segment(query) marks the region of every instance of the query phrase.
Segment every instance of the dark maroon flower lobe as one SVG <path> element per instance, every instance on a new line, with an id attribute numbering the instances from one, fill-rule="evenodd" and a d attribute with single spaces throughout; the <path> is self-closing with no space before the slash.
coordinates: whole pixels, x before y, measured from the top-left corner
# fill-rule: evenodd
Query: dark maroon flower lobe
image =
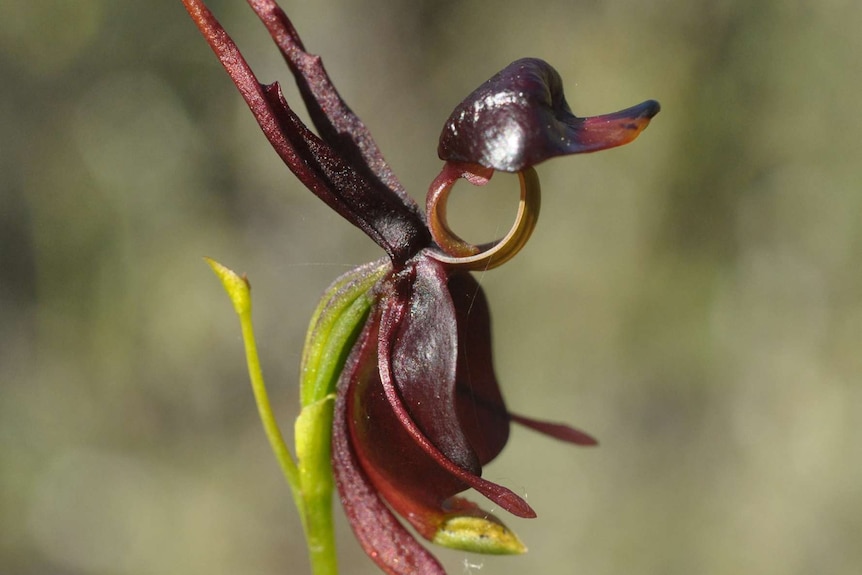
<path id="1" fill-rule="evenodd" d="M 482 466 L 498 455 L 508 439 L 511 420 L 571 443 L 591 445 L 596 441 L 578 430 L 561 424 L 541 422 L 507 412 L 492 365 L 490 317 L 487 302 L 479 285 L 469 273 L 454 271 L 422 252 L 402 270 L 382 279 L 378 285 L 379 299 L 349 357 L 338 386 L 334 420 L 333 451 L 334 469 L 344 508 L 362 546 L 387 573 L 399 574 L 425 571 L 400 570 L 390 562 L 391 555 L 411 565 L 426 560 L 424 549 L 401 530 L 392 512 L 405 519 L 423 538 L 452 547 L 491 553 L 518 553 L 525 549 L 515 536 L 493 515 L 457 495 L 472 487 L 503 509 L 523 518 L 536 516 L 525 500 L 509 489 L 481 478 Z M 429 573 L 438 573 L 426 565 Z"/>
<path id="2" fill-rule="evenodd" d="M 381 495 L 381 487 L 394 497 L 402 491 L 396 486 L 378 481 L 373 483 L 366 471 L 372 460 L 367 452 L 370 448 L 383 458 L 387 450 L 374 447 L 368 434 L 374 429 L 382 429 L 401 434 L 400 423 L 392 421 L 391 410 L 384 409 L 384 418 L 379 422 L 370 419 L 374 411 L 380 408 L 379 401 L 380 390 L 376 356 L 380 313 L 378 308 L 369 318 L 345 365 L 339 381 L 333 422 L 332 457 L 335 478 L 343 508 L 358 541 L 370 558 L 385 572 L 391 575 L 418 573 L 433 575 L 445 575 L 445 571 L 436 559 L 403 527 Z M 409 450 L 410 442 L 394 442 L 393 449 L 397 454 L 400 447 Z"/>
<path id="3" fill-rule="evenodd" d="M 425 363 L 415 356 L 443 341 L 447 347 L 457 344 L 457 313 L 447 285 L 448 279 L 444 264 L 421 254 L 405 271 L 385 281 L 381 298 L 382 313 L 378 337 L 378 369 L 382 387 L 391 410 L 414 443 L 447 473 L 466 485 L 458 491 L 471 487 L 509 512 L 522 517 L 535 517 L 535 512 L 523 499 L 510 490 L 480 478 L 481 464 L 472 446 L 480 441 L 465 435 L 473 428 L 465 428 L 458 416 L 457 355 L 453 353 L 427 354 Z M 428 324 L 428 317 L 441 313 L 428 308 L 428 295 L 434 293 L 432 307 L 449 308 L 443 312 L 453 319 L 444 323 Z M 400 338 L 405 335 L 411 338 L 411 346 L 401 345 Z"/>
<path id="4" fill-rule="evenodd" d="M 483 84 L 456 107 L 443 129 L 438 148 L 439 157 L 448 162 L 474 163 L 501 171 L 516 172 L 556 156 L 596 151 L 619 146 L 632 141 L 660 110 L 659 103 L 651 100 L 616 113 L 588 118 L 579 118 L 572 113 L 564 96 L 561 78 L 555 69 L 542 60 L 529 58 L 514 62 Z"/>
<path id="5" fill-rule="evenodd" d="M 486 303 L 473 278 L 460 272 L 450 277 L 443 264 L 419 254 L 403 270 L 383 279 L 378 287 L 381 296 L 348 360 L 338 385 L 333 440 L 333 463 L 342 503 L 360 542 L 369 554 L 387 573 L 443 573 L 427 565 L 425 572 L 402 567 L 426 561 L 424 548 L 413 540 L 392 515 L 393 510 L 426 539 L 451 546 L 495 553 L 517 553 L 524 548 L 497 518 L 456 495 L 471 486 L 503 508 L 524 518 L 536 515 L 527 503 L 510 490 L 481 478 L 481 466 L 497 454 L 507 439 L 509 422 L 490 362 L 490 329 Z M 471 315 L 470 306 L 476 306 L 476 335 L 462 338 L 468 326 L 461 321 Z M 483 407 L 475 405 L 471 391 L 470 373 L 477 375 L 476 392 L 489 399 Z M 476 344 L 476 364 L 468 369 L 465 344 Z"/>

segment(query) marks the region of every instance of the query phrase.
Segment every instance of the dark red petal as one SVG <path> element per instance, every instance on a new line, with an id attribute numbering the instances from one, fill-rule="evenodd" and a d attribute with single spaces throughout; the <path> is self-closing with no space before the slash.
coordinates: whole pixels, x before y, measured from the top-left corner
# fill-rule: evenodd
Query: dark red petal
<path id="1" fill-rule="evenodd" d="M 504 401 L 494 372 L 492 359 L 490 315 L 487 301 L 479 284 L 468 272 L 458 272 L 450 277 L 448 287 L 455 307 L 458 327 L 457 410 L 462 429 L 479 459 L 480 464 L 484 465 L 496 457 L 506 444 L 509 436 L 509 420 Z"/>
<path id="2" fill-rule="evenodd" d="M 512 421 L 529 428 L 562 441 L 584 446 L 591 446 L 598 445 L 598 441 L 593 437 L 587 433 L 571 426 L 565 424 L 542 421 L 511 413 L 509 415 Z"/>
<path id="3" fill-rule="evenodd" d="M 543 60 L 527 58 L 514 62 L 482 85 L 457 106 L 444 126 L 438 148 L 438 156 L 445 161 L 477 163 L 497 170 L 515 172 L 556 156 L 596 151 L 621 145 L 633 140 L 659 111 L 659 103 L 651 100 L 618 113 L 590 118 L 579 118 L 573 115 L 564 97 L 561 79 L 556 70 Z"/>
<path id="4" fill-rule="evenodd" d="M 391 339 L 391 353 L 394 382 L 408 412 L 418 428 L 445 457 L 463 469 L 475 475 L 481 475 L 481 465 L 462 429 L 456 406 L 456 370 L 458 355 L 458 331 L 456 323 L 456 312 L 447 285 L 448 278 L 444 266 L 435 260 L 420 258 L 405 271 L 403 280 L 398 282 L 400 289 L 399 297 L 408 302 L 406 314 Z"/>
<path id="5" fill-rule="evenodd" d="M 385 501 L 401 516 L 411 523 L 418 533 L 429 540 L 433 538 L 444 518 L 443 503 L 455 494 L 466 490 L 469 486 L 450 473 L 418 445 L 405 429 L 389 405 L 377 369 L 369 369 L 350 383 L 351 389 L 348 393 L 346 415 L 354 454 L 365 474 Z"/>
<path id="6" fill-rule="evenodd" d="M 341 98 L 324 68 L 320 57 L 307 52 L 291 21 L 274 0 L 247 0 L 265 25 L 281 51 L 293 74 L 311 118 L 320 136 L 335 150 L 358 170 L 364 169 L 401 197 L 402 201 L 418 212 L 414 201 L 405 191 L 381 153 L 364 123 L 358 118 Z"/>
<path id="7" fill-rule="evenodd" d="M 452 539 L 453 529 L 467 517 L 479 518 L 486 527 L 493 524 L 502 525 L 498 520 L 472 503 L 454 496 L 470 486 L 454 474 L 437 458 L 431 456 L 416 442 L 393 410 L 385 393 L 376 365 L 371 365 L 377 353 L 369 339 L 362 339 L 361 349 L 353 348 L 352 357 L 364 367 L 350 370 L 349 381 L 340 381 L 340 393 L 346 396 L 346 406 L 344 410 L 351 450 L 364 475 L 390 507 L 413 526 L 418 533 L 429 540 L 451 545 L 457 540 L 465 546 L 464 533 Z M 379 329 L 379 314 L 375 313 L 365 329 Z M 519 546 L 504 545 L 497 548 L 513 552 Z M 477 549 L 483 546 L 474 541 L 467 547 Z M 339 406 L 338 419 L 343 418 Z"/>
<path id="8" fill-rule="evenodd" d="M 414 205 L 407 205 L 401 196 L 391 190 L 365 166 L 358 169 L 325 142 L 308 130 L 287 104 L 277 84 L 264 87 L 258 81 L 231 38 L 200 0 L 183 0 L 188 11 L 237 87 L 274 149 L 302 183 L 349 221 L 361 229 L 386 250 L 392 260 L 399 265 L 431 241 L 422 217 Z"/>
<path id="9" fill-rule="evenodd" d="M 349 427 L 349 399 L 355 395 L 359 383 L 376 374 L 376 338 L 379 314 L 372 314 L 353 350 L 340 379 L 335 407 L 332 442 L 332 458 L 337 486 L 346 515 L 361 546 L 382 570 L 391 575 L 410 575 L 418 573 L 433 575 L 445 575 L 445 571 L 439 563 L 400 523 L 378 495 L 377 489 L 363 472 L 353 450 Z"/>
<path id="10" fill-rule="evenodd" d="M 378 361 L 381 381 L 386 398 L 394 414 L 413 442 L 450 474 L 514 515 L 522 517 L 535 517 L 535 511 L 518 495 L 506 488 L 483 479 L 457 465 L 443 454 L 416 425 L 397 388 L 393 372 L 393 345 L 402 323 L 409 314 L 409 285 L 412 280 L 406 273 L 393 278 L 392 285 L 383 293 L 381 302 L 383 310 L 380 323 Z"/>

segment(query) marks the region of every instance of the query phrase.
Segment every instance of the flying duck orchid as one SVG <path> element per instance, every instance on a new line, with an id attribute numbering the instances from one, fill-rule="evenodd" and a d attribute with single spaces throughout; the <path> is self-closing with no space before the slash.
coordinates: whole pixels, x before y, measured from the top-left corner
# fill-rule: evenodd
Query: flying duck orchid
<path id="1" fill-rule="evenodd" d="M 607 149 L 633 141 L 659 110 L 658 102 L 648 101 L 617 113 L 587 118 L 575 117 L 567 105 L 558 73 L 543 60 L 525 59 L 514 62 L 470 94 L 445 122 L 438 149 L 444 167 L 430 186 L 424 215 L 400 184 L 365 127 L 341 99 L 317 56 L 307 53 L 290 20 L 273 0 L 247 0 L 278 46 L 297 83 L 318 134 L 309 130 L 289 107 L 278 84 L 261 85 L 224 29 L 200 0 L 183 0 L 186 8 L 234 82 L 276 152 L 305 186 L 379 245 L 387 256 L 343 275 L 326 292 L 312 319 L 302 360 L 301 399 L 303 410 L 297 423 L 297 464 L 281 458 L 310 540 L 316 536 L 315 524 L 325 521 L 332 490 L 330 464 L 345 513 L 361 546 L 383 571 L 392 574 L 443 574 L 441 565 L 396 517 L 404 519 L 420 537 L 441 545 L 478 552 L 503 554 L 524 552 L 524 546 L 499 519 L 457 495 L 471 487 L 505 511 L 519 517 L 535 517 L 535 511 L 516 492 L 482 478 L 482 467 L 496 457 L 507 443 L 511 421 L 575 445 L 594 445 L 593 437 L 568 425 L 538 421 L 507 410 L 492 365 L 489 307 L 483 292 L 469 271 L 492 269 L 513 257 L 528 240 L 538 217 L 540 190 L 535 165 L 552 157 Z M 451 231 L 446 218 L 447 199 L 454 184 L 462 178 L 474 185 L 486 184 L 496 170 L 518 174 L 522 197 L 514 226 L 504 238 L 486 245 L 472 245 Z M 247 283 L 213 262 L 217 272 L 247 296 Z M 279 454 L 277 425 L 263 421 Z M 328 570 L 314 562 L 316 572 Z"/>

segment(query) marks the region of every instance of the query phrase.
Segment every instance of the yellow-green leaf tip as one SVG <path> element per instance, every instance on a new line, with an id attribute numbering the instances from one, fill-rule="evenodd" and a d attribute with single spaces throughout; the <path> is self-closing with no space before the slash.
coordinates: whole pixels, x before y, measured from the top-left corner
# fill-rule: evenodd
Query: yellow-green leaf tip
<path id="1" fill-rule="evenodd" d="M 433 543 L 450 548 L 478 553 L 500 555 L 509 555 L 526 553 L 527 549 L 517 536 L 504 525 L 496 521 L 479 517 L 469 516 L 455 516 L 447 519 L 443 522 L 434 536 Z"/>
<path id="2" fill-rule="evenodd" d="M 223 286 L 231 300 L 237 313 L 241 315 L 249 313 L 251 308 L 250 285 L 248 280 L 245 276 L 241 276 L 223 265 L 210 258 L 204 257 L 205 260 L 221 281 Z"/>

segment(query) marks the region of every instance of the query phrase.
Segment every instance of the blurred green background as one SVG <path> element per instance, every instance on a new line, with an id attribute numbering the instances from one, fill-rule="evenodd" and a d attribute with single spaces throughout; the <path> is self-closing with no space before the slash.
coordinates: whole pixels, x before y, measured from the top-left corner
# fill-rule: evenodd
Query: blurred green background
<path id="1" fill-rule="evenodd" d="M 478 84 L 517 57 L 540 56 L 559 68 L 574 112 L 593 116 L 655 97 L 664 109 L 638 141 L 625 148 L 543 164 L 544 212 L 531 244 L 510 264 L 480 277 L 493 307 L 497 372 L 513 410 L 580 425 L 600 438 L 601 448 L 580 451 L 520 429 L 485 476 L 525 495 L 540 514 L 538 520 L 507 519 L 531 549 L 523 558 L 495 558 L 440 551 L 451 574 L 857 574 L 862 566 L 862 126 L 858 105 L 862 79 L 862 3 L 845 0 L 608 1 L 296 0 L 283 2 L 310 50 L 321 55 L 342 94 L 369 126 L 399 176 L 418 200 L 437 172 L 436 137 L 451 109 Z M 264 369 L 285 428 L 297 413 L 297 368 L 306 324 L 321 291 L 350 266 L 378 257 L 380 250 L 299 185 L 270 148 L 179 2 L 8 0 L 0 5 L 0 494 L 0 573 L 25 575 L 276 574 L 308 572 L 297 517 L 259 425 L 245 373 L 237 322 L 224 292 L 200 257 L 209 255 L 251 277 Z M 498 176 L 495 189 L 455 193 L 453 226 L 475 240 L 489 240 L 508 228 L 517 195 L 515 181 Z M 291 82 L 277 52 L 244 1 L 210 2 L 262 79 Z M 376 574 L 338 515 L 344 574 Z"/>

